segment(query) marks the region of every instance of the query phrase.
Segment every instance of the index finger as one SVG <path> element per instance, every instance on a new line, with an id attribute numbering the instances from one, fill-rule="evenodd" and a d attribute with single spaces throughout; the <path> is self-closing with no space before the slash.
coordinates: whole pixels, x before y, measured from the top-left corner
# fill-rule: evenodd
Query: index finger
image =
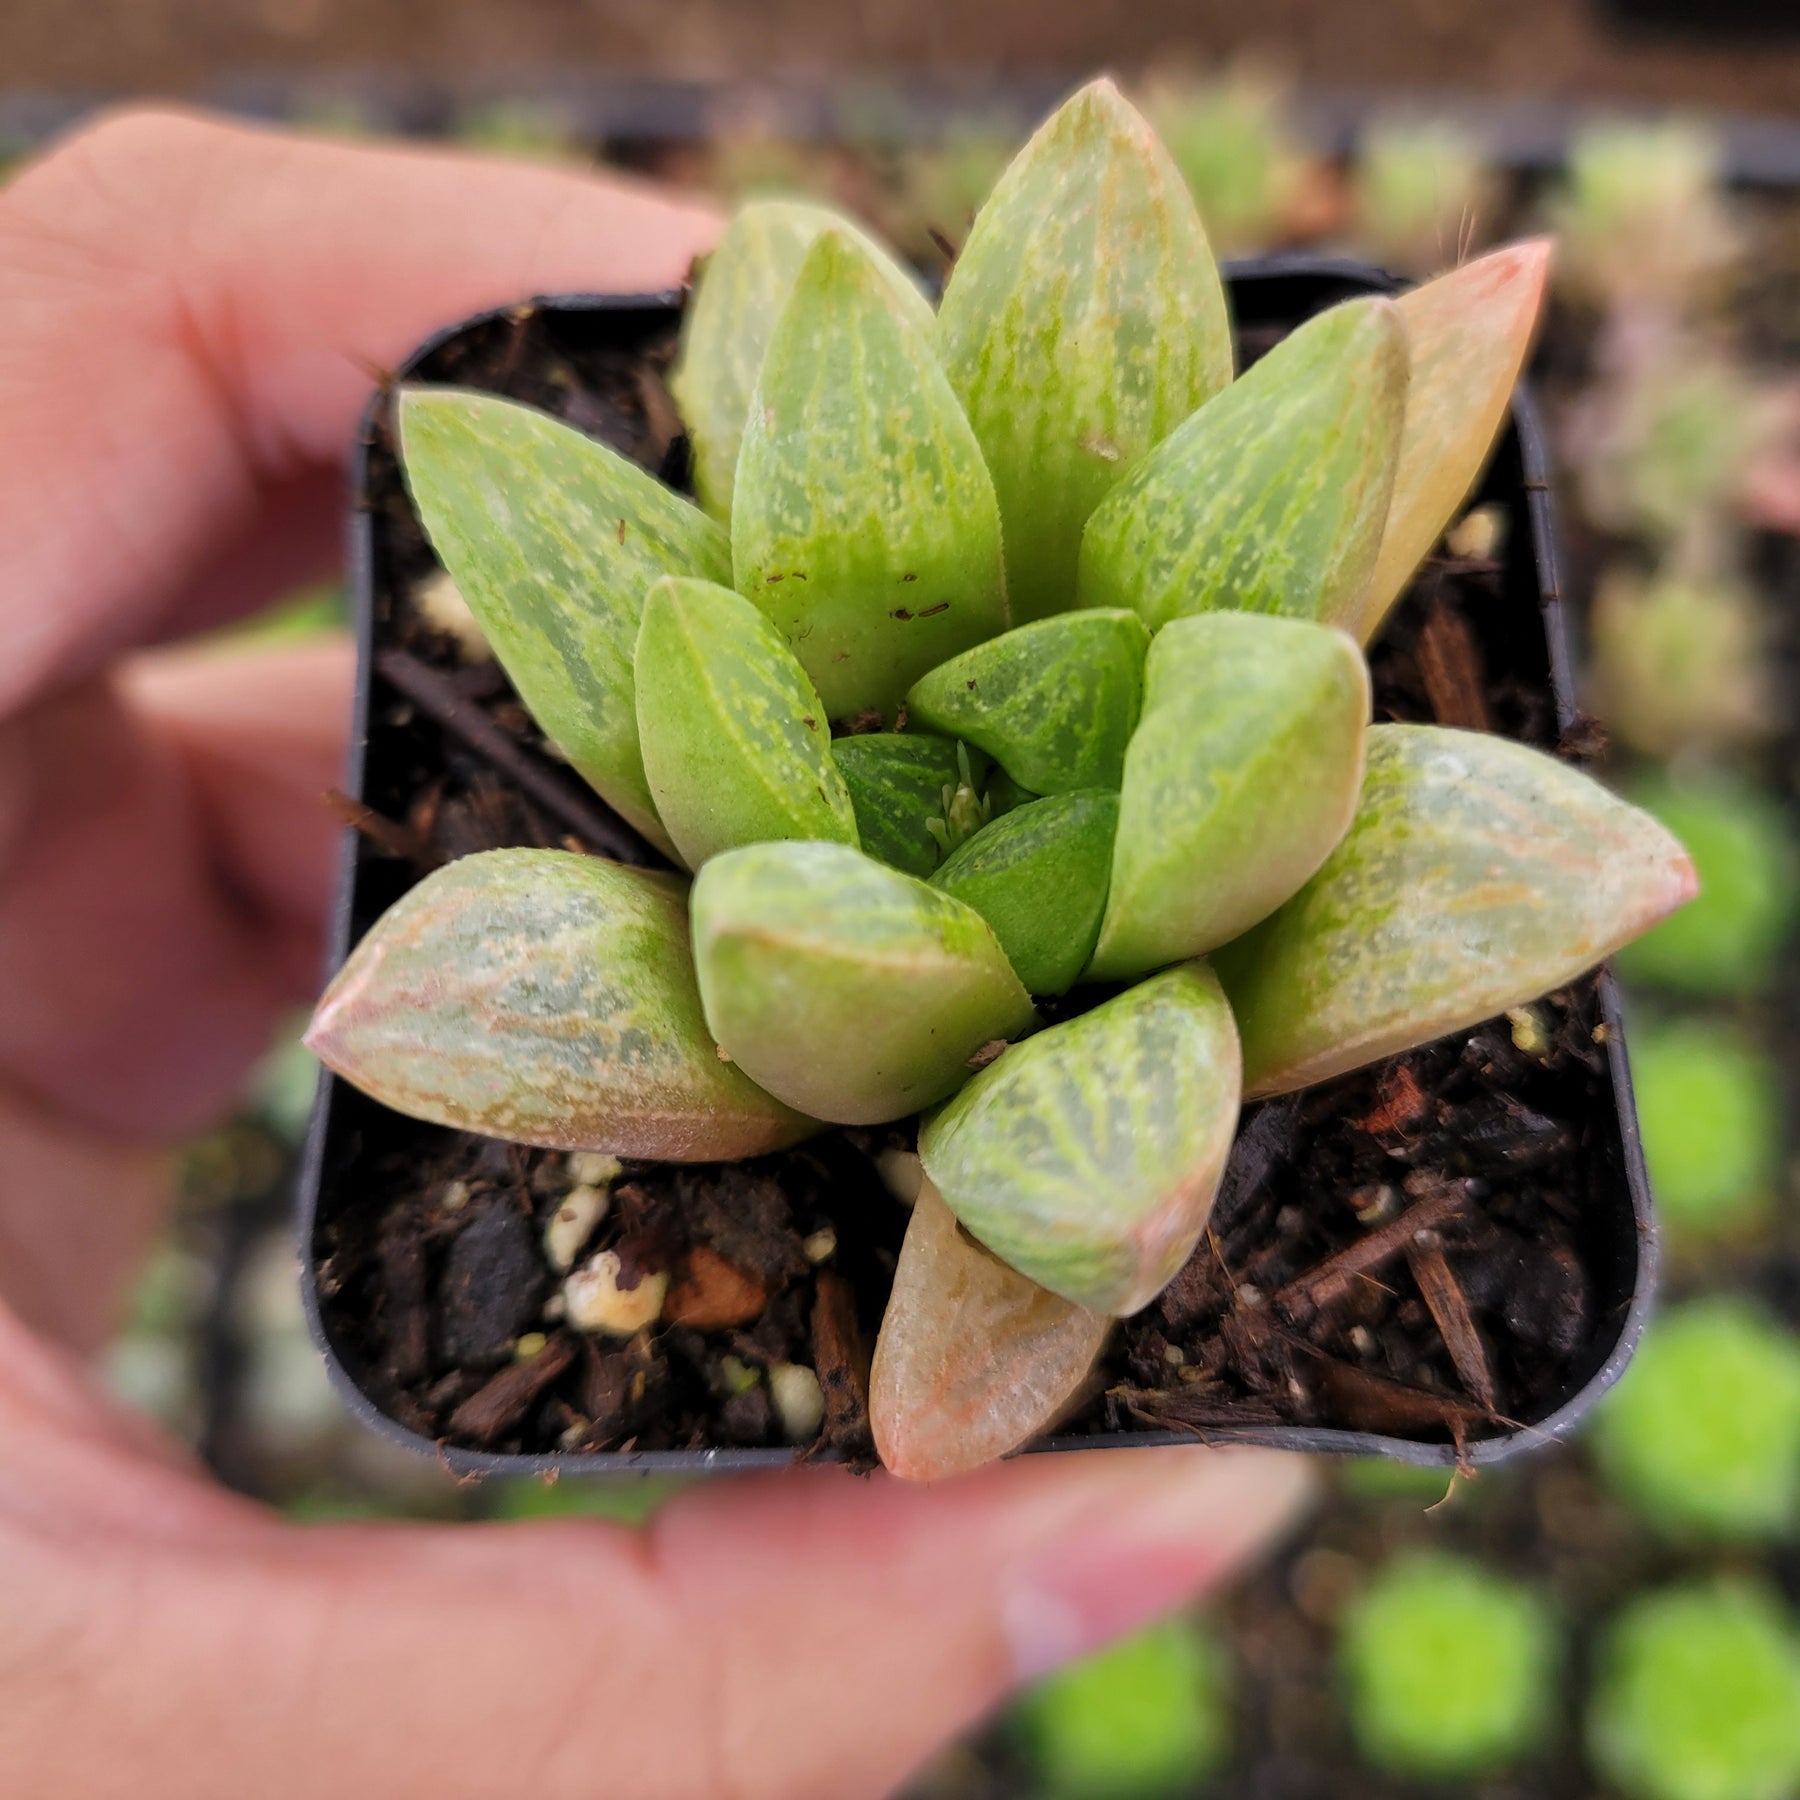
<path id="1" fill-rule="evenodd" d="M 360 148 L 227 125 L 191 114 L 134 112 L 113 116 L 74 138 L 0 192 L 0 716 L 93 671 L 124 646 L 176 634 L 252 604 L 334 553 L 342 495 L 338 472 L 374 369 L 393 365 L 430 329 L 475 310 L 558 289 L 649 293 L 676 285 L 717 231 L 712 213 L 634 184 L 438 151 Z"/>

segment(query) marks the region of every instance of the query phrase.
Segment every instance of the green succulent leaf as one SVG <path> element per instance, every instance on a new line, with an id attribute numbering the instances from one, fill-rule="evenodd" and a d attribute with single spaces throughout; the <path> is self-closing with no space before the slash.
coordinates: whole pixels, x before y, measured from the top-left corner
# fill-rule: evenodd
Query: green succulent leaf
<path id="1" fill-rule="evenodd" d="M 774 626 L 758 608 L 731 589 L 693 578 L 669 577 L 654 585 L 645 602 L 636 655 L 637 711 L 642 754 L 650 791 L 660 817 L 681 858 L 693 869 L 724 849 L 772 839 L 816 839 L 855 844 L 858 836 L 850 796 L 831 754 L 829 728 L 816 690 Z"/>
<path id="2" fill-rule="evenodd" d="M 1224 294 L 1199 214 L 1174 165 L 1149 126 L 1108 80 L 1085 86 L 1044 124 L 1011 164 L 978 215 L 943 295 L 937 341 L 953 386 L 962 397 L 999 494 L 1014 615 L 1023 621 L 1072 606 L 1082 526 L 1097 505 L 1142 456 L 1232 379 L 1232 350 Z"/>
<path id="3" fill-rule="evenodd" d="M 1241 934 L 1291 896 L 1318 868 L 1348 828 L 1358 803 L 1370 699 L 1368 668 L 1354 643 L 1342 631 L 1297 620 L 1223 611 L 1175 622 L 1159 633 L 1148 654 L 1144 715 L 1127 751 L 1107 908 L 1089 974 L 1098 979 L 1126 978 L 1201 954 Z"/>
<path id="4" fill-rule="evenodd" d="M 987 824 L 948 857 L 931 878 L 932 885 L 973 907 L 989 924 L 1021 982 L 1034 995 L 1060 995 L 1075 983 L 1093 950 L 1105 906 L 1119 801 L 1112 791 L 1089 789 L 1032 801 Z"/>
<path id="5" fill-rule="evenodd" d="M 1690 857 L 1662 825 L 1557 758 L 1498 737 L 1436 727 L 1385 724 L 1370 729 L 1363 793 L 1350 831 L 1311 881 L 1270 919 L 1213 959 L 1237 1014 L 1244 1043 L 1246 1093 L 1253 1097 L 1302 1087 L 1479 1022 L 1573 979 L 1691 898 L 1696 883 Z"/>
<path id="6" fill-rule="evenodd" d="M 841 1123 L 869 1124 L 902 1117 L 942 1098 L 969 1076 L 969 1059 L 986 1044 L 1016 1036 L 1035 1020 L 1029 998 L 981 915 L 954 898 L 841 844 L 789 842 L 754 845 L 718 856 L 702 869 L 693 892 L 693 930 L 700 989 L 709 1026 L 721 1046 L 755 1081 L 792 1104 Z"/>
<path id="7" fill-rule="evenodd" d="M 1058 1295 L 1096 1311 L 1126 1316 L 1152 1301 L 1185 1262 L 1203 1230 L 1236 1128 L 1240 1090 L 1239 1045 L 1230 1007 L 1211 971 L 1198 962 L 1164 972 L 1005 1051 L 923 1125 L 918 1145 L 925 1170 L 963 1226 L 1004 1261 Z"/>
<path id="8" fill-rule="evenodd" d="M 810 249 L 769 343 L 740 454 L 731 526 L 735 585 L 773 618 L 814 680 L 834 720 L 873 710 L 891 714 L 912 681 L 935 665 L 1009 624 L 995 492 L 975 438 L 925 335 L 895 300 L 888 280 L 864 250 L 840 232 L 826 231 Z"/>
<path id="9" fill-rule="evenodd" d="M 817 1129 L 721 1060 L 704 1024 L 689 945 L 684 886 L 680 879 L 564 852 L 512 849 L 470 855 L 431 874 L 381 917 L 331 981 L 305 1040 L 322 1062 L 384 1104 L 418 1119 L 529 1144 L 683 1162 L 737 1159 L 789 1145 Z"/>
<path id="10" fill-rule="evenodd" d="M 1365 644 L 1372 639 L 1394 603 L 1475 486 L 1502 425 L 1535 328 L 1549 267 L 1551 242 L 1541 238 L 1492 252 L 1402 295 L 1397 303 L 1408 338 L 1410 380 L 1391 502 L 1373 573 L 1356 619 L 1343 621 Z"/>
<path id="11" fill-rule="evenodd" d="M 952 802 L 964 778 L 956 741 L 926 733 L 871 732 L 836 739 L 830 748 L 854 807 L 862 849 L 881 862 L 921 878 L 931 876 L 941 859 L 944 847 L 933 824 L 946 824 L 947 795 Z M 979 753 L 968 760 L 971 776 L 978 782 L 987 768 L 987 759 Z"/>
<path id="12" fill-rule="evenodd" d="M 399 433 L 404 476 L 428 537 L 533 717 L 575 768 L 627 822 L 666 851 L 672 847 L 654 809 L 639 753 L 632 664 L 644 594 L 665 573 L 730 580 L 730 551 L 724 532 L 693 505 L 618 453 L 543 413 L 491 395 L 458 389 L 412 388 L 399 395 Z"/>
<path id="13" fill-rule="evenodd" d="M 928 1481 L 967 1472 L 1010 1452 L 1051 1425 L 1079 1389 L 1110 1331 L 1112 1320 L 1050 1294 L 967 1237 L 930 1182 L 926 1180 L 914 1204 L 874 1352 L 869 1405 L 875 1445 L 885 1468 L 903 1480 Z"/>
<path id="14" fill-rule="evenodd" d="M 915 282 L 885 250 L 846 217 L 825 206 L 801 200 L 765 199 L 749 201 L 735 212 L 706 262 L 684 318 L 680 353 L 671 384 L 694 449 L 694 483 L 705 511 L 728 524 L 737 462 L 754 389 L 773 327 L 808 251 L 824 230 L 836 230 L 856 243 L 885 278 L 898 304 L 922 331 L 932 330 L 933 309 Z"/>
<path id="15" fill-rule="evenodd" d="M 1273 613 L 1331 624 L 1354 624 L 1360 614 L 1387 515 L 1407 394 L 1408 354 L 1400 315 L 1392 302 L 1370 296 L 1335 306 L 1306 323 L 1192 417 L 1129 474 L 1091 517 L 1082 540 L 1076 604 L 1083 607 L 1131 607 L 1154 631 L 1174 619 L 1220 608 Z"/>
<path id="16" fill-rule="evenodd" d="M 1127 743 L 1138 721 L 1149 632 L 1135 613 L 1116 609 L 1067 613 L 1028 624 L 982 643 L 939 666 L 913 685 L 906 698 L 907 715 L 930 729 L 961 738 L 986 750 L 1024 788 L 1041 795 L 1119 783 Z"/>

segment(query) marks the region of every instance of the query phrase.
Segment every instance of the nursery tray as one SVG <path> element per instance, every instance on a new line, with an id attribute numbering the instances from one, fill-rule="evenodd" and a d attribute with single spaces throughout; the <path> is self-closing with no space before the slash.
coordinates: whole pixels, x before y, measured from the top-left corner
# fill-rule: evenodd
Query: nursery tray
<path id="1" fill-rule="evenodd" d="M 1494 1463 L 1567 1433 L 1615 1381 L 1634 1351 L 1650 1301 L 1655 1243 L 1615 985 L 1603 969 L 1562 990 L 1528 1019 L 1500 1019 L 1303 1093 L 1248 1107 L 1207 1238 L 1163 1298 L 1119 1328 L 1091 1386 L 1040 1450 L 1240 1442 L 1442 1465 Z M 305 1303 L 312 1332 L 351 1411 L 381 1434 L 465 1472 L 696 1472 L 782 1465 L 796 1458 L 872 1461 L 858 1411 L 857 1340 L 871 1342 L 906 1216 L 875 1179 L 871 1153 L 900 1133 L 837 1132 L 733 1174 L 630 1164 L 610 1229 L 654 1245 L 659 1230 L 741 1237 L 772 1298 L 763 1320 L 720 1341 L 748 1365 L 790 1355 L 817 1365 L 828 1397 L 825 1432 L 805 1453 L 770 1442 L 774 1423 L 705 1386 L 720 1346 L 677 1331 L 646 1361 L 563 1334 L 550 1381 L 510 1373 L 506 1350 L 554 1287 L 537 1248 L 562 1159 L 403 1118 L 325 1072 L 318 1089 L 298 1198 Z M 348 828 L 332 926 L 331 969 L 434 860 L 509 843 L 570 844 L 635 862 L 661 861 L 546 750 L 495 664 L 456 668 L 411 601 L 433 566 L 397 475 L 387 390 L 370 402 L 354 451 L 351 555 L 360 652 L 354 731 L 342 805 Z M 1433 559 L 1371 652 L 1379 716 L 1491 727 L 1572 756 L 1587 736 L 1574 702 L 1544 442 L 1529 395 L 1521 389 L 1477 499 L 1496 504 L 1506 529 L 1491 558 Z M 681 296 L 537 298 L 454 325 L 421 345 L 396 378 L 488 388 L 552 411 L 682 484 L 686 452 L 660 380 L 680 318 Z M 1356 262 L 1277 256 L 1227 270 L 1243 363 L 1328 304 L 1401 284 Z M 829 1279 L 753 1240 L 771 1217 L 799 1232 L 831 1224 L 840 1242 Z M 1466 1381 L 1471 1332 L 1490 1364 L 1499 1400 L 1478 1406 Z M 611 1417 L 613 1442 L 589 1448 L 580 1422 Z"/>

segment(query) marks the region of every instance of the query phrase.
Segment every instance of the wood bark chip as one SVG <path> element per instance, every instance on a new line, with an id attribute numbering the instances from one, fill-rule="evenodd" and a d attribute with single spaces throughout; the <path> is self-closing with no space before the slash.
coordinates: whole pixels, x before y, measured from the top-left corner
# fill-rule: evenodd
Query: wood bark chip
<path id="1" fill-rule="evenodd" d="M 1479 648 L 1466 619 L 1440 596 L 1433 602 L 1416 640 L 1414 652 L 1434 715 L 1443 724 L 1483 732 L 1494 729 L 1485 696 L 1485 677 Z"/>
<path id="2" fill-rule="evenodd" d="M 1405 1251 L 1416 1233 L 1435 1228 L 1467 1204 L 1466 1183 L 1446 1180 L 1398 1216 L 1341 1250 L 1283 1288 L 1274 1299 L 1277 1311 L 1298 1324 L 1349 1294 L 1352 1283 Z"/>
<path id="3" fill-rule="evenodd" d="M 850 1284 L 839 1275 L 827 1272 L 818 1277 L 811 1321 L 816 1372 L 825 1401 L 825 1419 L 814 1448 L 866 1455 L 872 1453 L 868 1408 L 870 1352 L 862 1333 Z"/>
<path id="4" fill-rule="evenodd" d="M 333 786 L 325 790 L 323 796 L 327 806 L 343 823 L 355 830 L 387 856 L 412 863 L 425 870 L 438 866 L 441 860 L 431 847 L 428 836 L 411 826 L 398 823 Z"/>
<path id="5" fill-rule="evenodd" d="M 1486 1348 L 1463 1291 L 1448 1263 L 1441 1238 L 1434 1230 L 1417 1230 L 1406 1250 L 1410 1268 L 1461 1379 L 1488 1414 L 1495 1414 L 1497 1397 Z"/>
<path id="6" fill-rule="evenodd" d="M 535 1356 L 507 1367 L 459 1405 L 450 1417 L 450 1431 L 468 1436 L 486 1445 L 520 1425 L 536 1399 L 574 1363 L 578 1347 L 574 1335 L 564 1330 L 552 1336 Z"/>
<path id="7" fill-rule="evenodd" d="M 440 725 L 501 770 L 542 807 L 582 839 L 589 848 L 620 861 L 638 865 L 654 865 L 662 860 L 613 814 L 586 797 L 503 730 L 485 711 L 466 699 L 452 680 L 403 649 L 391 648 L 376 653 L 375 669 Z"/>

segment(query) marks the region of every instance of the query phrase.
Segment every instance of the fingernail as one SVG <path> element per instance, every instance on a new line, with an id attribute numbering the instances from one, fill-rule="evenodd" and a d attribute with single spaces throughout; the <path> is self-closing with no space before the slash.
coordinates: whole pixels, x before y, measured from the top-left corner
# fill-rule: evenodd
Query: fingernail
<path id="1" fill-rule="evenodd" d="M 1127 1453 L 1138 1466 L 1121 1474 L 1116 1490 L 1097 1489 L 1093 1501 L 1047 1546 L 1028 1552 L 1002 1589 L 1002 1622 L 1019 1682 L 1030 1681 L 1173 1609 L 1279 1535 L 1302 1510 L 1314 1484 L 1310 1465 L 1302 1458 L 1258 1450 L 1219 1452 L 1175 1449 Z"/>

